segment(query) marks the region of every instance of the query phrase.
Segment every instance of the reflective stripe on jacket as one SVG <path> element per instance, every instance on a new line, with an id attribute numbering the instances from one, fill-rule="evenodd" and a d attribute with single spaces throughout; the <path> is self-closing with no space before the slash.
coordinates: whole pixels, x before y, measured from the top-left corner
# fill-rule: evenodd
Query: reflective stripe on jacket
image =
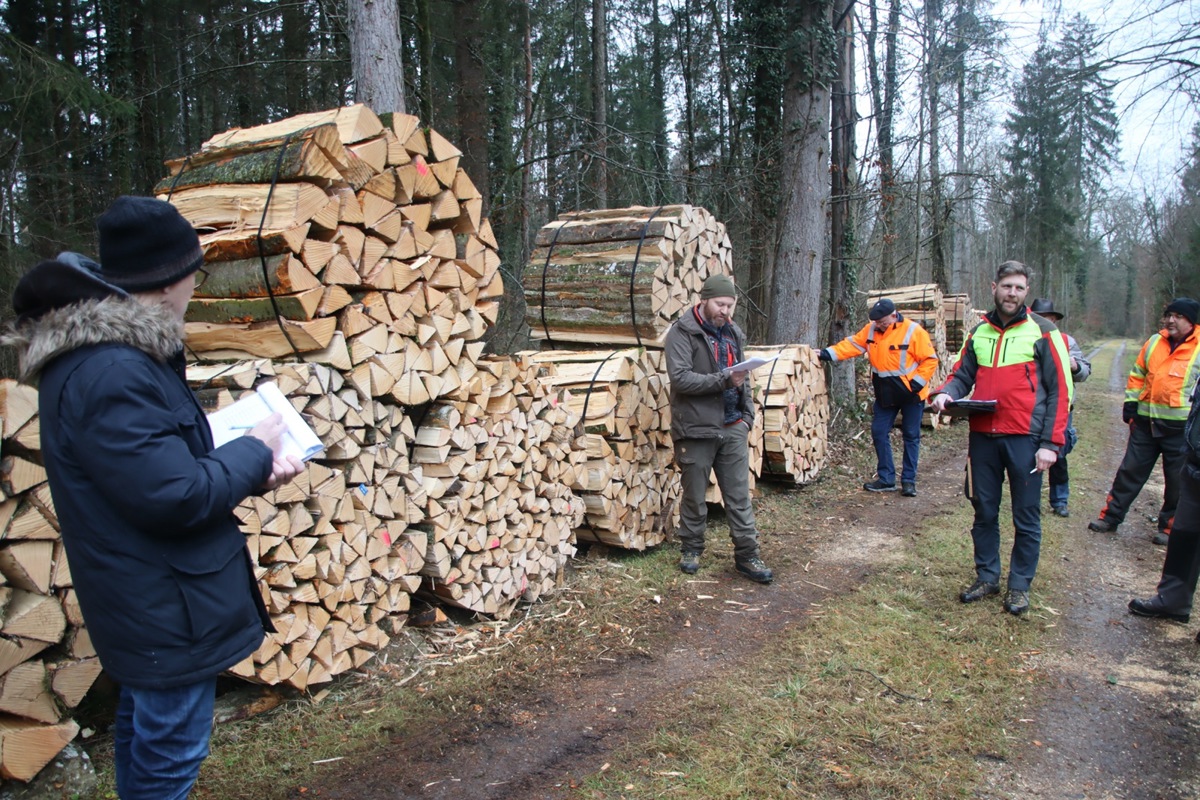
<path id="1" fill-rule="evenodd" d="M 874 375 L 879 381 L 894 378 L 902 385 L 905 392 L 917 392 L 920 400 L 926 399 L 938 362 L 929 334 L 923 327 L 898 315 L 898 321 L 890 326 L 881 334 L 876 331 L 874 323 L 869 323 L 854 335 L 824 349 L 831 361 L 839 361 L 867 355 Z"/>
<path id="2" fill-rule="evenodd" d="M 1172 350 L 1166 329 L 1152 335 L 1143 346 L 1127 380 L 1125 401 L 1138 401 L 1138 414 L 1154 420 L 1182 424 L 1186 421 L 1191 405 L 1189 399 L 1199 375 L 1197 329 Z"/>
<path id="3" fill-rule="evenodd" d="M 964 399 L 969 393 L 975 400 L 997 400 L 997 411 L 990 413 L 975 414 L 970 417 L 970 430 L 990 434 L 1027 434 L 1037 438 L 1039 446 L 1056 450 L 1065 443 L 1065 433 L 1073 390 L 1065 341 L 1052 323 L 1023 309 L 1004 327 L 993 310 L 968 335 L 950 376 L 938 392 L 946 392 L 954 399 Z"/>

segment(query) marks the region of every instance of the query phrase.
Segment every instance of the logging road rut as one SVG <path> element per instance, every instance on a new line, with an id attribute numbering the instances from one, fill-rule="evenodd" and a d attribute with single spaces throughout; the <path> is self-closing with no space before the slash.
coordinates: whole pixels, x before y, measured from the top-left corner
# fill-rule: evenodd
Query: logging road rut
<path id="1" fill-rule="evenodd" d="M 643 652 L 621 658 L 554 661 L 545 673 L 498 694 L 473 714 L 450 714 L 350 765 L 346 762 L 292 797 L 508 800 L 572 797 L 576 781 L 601 769 L 617 748 L 644 740 L 680 704 L 707 689 L 707 682 L 790 627 L 820 625 L 820 603 L 859 585 L 882 560 L 908 546 L 910 529 L 952 504 L 960 504 L 965 425 L 927 436 L 922 453 L 920 496 L 869 495 L 858 488 L 863 476 L 840 474 L 814 494 L 811 514 L 804 519 L 772 519 L 762 552 L 778 576 L 771 586 L 752 585 L 715 560 L 728 558 L 726 543 L 713 542 L 695 586 L 662 599 L 675 623 Z M 1124 609 L 1129 598 L 1153 593 L 1164 550 L 1149 544 L 1150 521 L 1161 498 L 1161 477 L 1146 487 L 1118 536 L 1086 532 L 1086 523 L 1098 509 L 1125 446 L 1119 416 L 1123 344 L 1115 343 L 1096 349 L 1096 359 L 1110 366 L 1083 389 L 1101 398 L 1095 413 L 1076 420 L 1082 436 L 1105 437 L 1096 457 L 1071 456 L 1073 516 L 1068 520 L 1046 519 L 1062 528 L 1065 586 L 1055 589 L 1060 622 L 1039 666 L 1050 678 L 1046 692 L 1029 698 L 1013 759 L 984 766 L 986 780 L 977 797 L 1098 798 L 1122 799 L 1199 797 L 1196 650 L 1192 627 L 1133 618 Z M 928 796 L 917 786 L 913 796 Z"/>

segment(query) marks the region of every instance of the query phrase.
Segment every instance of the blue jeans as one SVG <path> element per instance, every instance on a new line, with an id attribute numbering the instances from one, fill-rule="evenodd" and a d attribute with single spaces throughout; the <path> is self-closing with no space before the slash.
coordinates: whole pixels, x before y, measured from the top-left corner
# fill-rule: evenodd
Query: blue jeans
<path id="1" fill-rule="evenodd" d="M 216 676 L 198 683 L 165 689 L 141 689 L 122 687 L 117 712 L 114 740 L 114 756 L 118 795 L 123 800 L 185 800 L 197 778 L 201 763 L 208 756 L 215 700 Z"/>
<path id="2" fill-rule="evenodd" d="M 1073 425 L 1073 414 L 1068 417 L 1068 426 L 1066 430 L 1065 443 L 1061 450 L 1058 458 L 1048 471 L 1049 493 L 1049 501 L 1052 508 L 1067 507 L 1070 491 L 1069 484 L 1069 474 L 1066 456 L 1070 453 L 1077 442 L 1078 438 L 1077 432 Z"/>
<path id="3" fill-rule="evenodd" d="M 969 435 L 968 461 L 965 494 L 972 502 L 975 513 L 972 534 L 977 578 L 998 584 L 1001 572 L 999 515 L 1004 481 L 1008 480 L 1014 529 L 1014 538 L 1009 567 L 1008 588 L 1025 591 L 1029 590 L 1039 562 L 1041 533 L 1040 508 L 1042 472 L 1031 472 L 1036 463 L 1037 444 L 1031 436 L 1019 435 L 992 436 L 972 431 Z"/>
<path id="4" fill-rule="evenodd" d="M 871 428 L 872 438 L 877 457 L 877 472 L 879 480 L 886 484 L 895 484 L 895 469 L 889 435 L 898 413 L 901 415 L 901 429 L 903 441 L 903 456 L 901 481 L 915 483 L 917 471 L 921 433 L 921 421 L 924 406 L 922 402 L 918 401 L 901 407 L 884 408 L 875 403 Z"/>

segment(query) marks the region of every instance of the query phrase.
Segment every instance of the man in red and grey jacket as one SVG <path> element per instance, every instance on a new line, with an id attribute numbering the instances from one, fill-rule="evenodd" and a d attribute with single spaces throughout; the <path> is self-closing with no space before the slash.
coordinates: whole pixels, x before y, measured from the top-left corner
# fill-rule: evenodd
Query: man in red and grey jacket
<path id="1" fill-rule="evenodd" d="M 976 510 L 972 529 L 976 579 L 959 597 L 962 602 L 969 603 L 1000 592 L 999 507 L 1006 473 L 1009 484 L 1015 533 L 1003 608 L 1016 616 L 1029 610 L 1029 591 L 1039 561 L 1041 532 L 1040 505 L 1042 474 L 1054 464 L 1065 439 L 1072 392 L 1068 355 L 1061 336 L 1051 322 L 1028 313 L 1025 303 L 1030 274 L 1025 264 L 1009 260 L 999 266 L 992 288 L 996 306 L 968 336 L 951 374 L 943 386 L 935 392 L 931 405 L 940 413 L 948 401 L 962 399 L 973 391 L 973 400 L 996 400 L 996 410 L 971 415 L 966 483 L 966 494 Z"/>

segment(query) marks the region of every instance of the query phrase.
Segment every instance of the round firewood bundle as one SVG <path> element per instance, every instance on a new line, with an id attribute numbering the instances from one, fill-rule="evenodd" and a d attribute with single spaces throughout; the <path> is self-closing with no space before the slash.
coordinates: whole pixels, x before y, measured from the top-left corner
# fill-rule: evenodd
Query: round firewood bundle
<path id="1" fill-rule="evenodd" d="M 814 479 L 826 460 L 829 414 L 829 403 L 824 371 L 817 361 L 813 350 L 806 345 L 793 345 L 780 348 L 746 348 L 746 356 L 766 358 L 778 354 L 778 358 L 754 370 L 752 375 L 757 413 L 763 419 L 763 434 L 761 478 L 801 485 Z"/>
<path id="2" fill-rule="evenodd" d="M 483 358 L 466 402 L 435 402 L 417 422 L 413 467 L 421 473 L 428 500 L 423 518 L 414 526 L 429 538 L 423 588 L 443 602 L 501 618 L 508 616 L 520 600 L 531 601 L 560 586 L 565 560 L 575 553 L 573 531 L 582 517 L 583 505 L 564 480 L 573 432 L 578 421 L 565 390 L 540 383 L 508 357 Z"/>
<path id="3" fill-rule="evenodd" d="M 190 351 L 204 360 L 244 360 L 253 357 L 321 362 L 341 370 L 365 396 L 392 399 L 402 405 L 418 405 L 453 393 L 462 381 L 460 362 L 479 358 L 484 332 L 495 321 L 503 286 L 492 228 L 481 215 L 482 197 L 459 164 L 461 152 L 435 131 L 408 114 L 377 116 L 363 105 L 301 115 L 250 129 L 234 129 L 210 138 L 197 153 L 168 163 L 171 173 L 155 189 L 200 231 L 207 276 L 188 309 L 187 340 Z"/>
<path id="4" fill-rule="evenodd" d="M 425 493 L 410 464 L 408 450 L 414 436 L 411 420 L 398 405 L 362 396 L 340 373 L 322 364 L 253 361 L 189 367 L 189 382 L 209 412 L 229 405 L 267 381 L 273 382 L 320 437 L 325 449 L 294 481 L 262 495 L 247 498 L 235 510 L 256 567 L 260 590 L 276 628 L 253 655 L 230 670 L 238 676 L 268 684 L 286 683 L 302 690 L 359 666 L 374 655 L 404 623 L 427 548 L 425 534 L 408 526 L 421 517 Z"/>
<path id="5" fill-rule="evenodd" d="M 67 715 L 78 705 L 102 670 L 81 615 L 41 459 L 36 390 L 8 379 L 0 380 L 0 427 L 3 455 L 0 459 L 0 778 L 29 781 L 79 732 L 79 725 Z"/>
<path id="6" fill-rule="evenodd" d="M 532 337 L 554 347 L 570 342 L 603 347 L 618 345 L 652 345 L 659 343 L 670 323 L 695 300 L 705 279 L 714 274 L 732 275 L 732 252 L 724 224 L 702 207 L 686 205 L 567 212 L 538 231 L 534 249 L 523 273 L 527 323 Z"/>

